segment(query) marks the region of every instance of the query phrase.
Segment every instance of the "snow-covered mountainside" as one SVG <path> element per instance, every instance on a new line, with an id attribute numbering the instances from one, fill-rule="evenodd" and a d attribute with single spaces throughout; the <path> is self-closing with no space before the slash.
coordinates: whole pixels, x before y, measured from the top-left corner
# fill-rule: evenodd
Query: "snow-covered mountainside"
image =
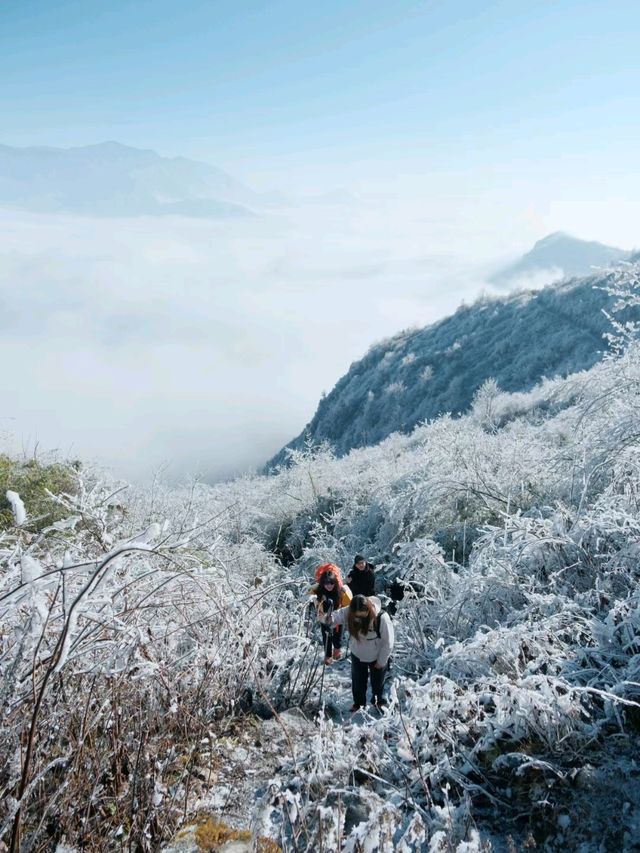
<path id="1" fill-rule="evenodd" d="M 162 157 L 152 150 L 138 149 L 115 142 L 64 149 L 49 147 L 16 148 L 0 145 L 0 205 L 38 212 L 63 212 L 97 216 L 180 215 L 212 218 L 251 215 L 249 207 L 260 204 L 261 197 L 224 172 L 206 164 L 179 157 Z"/>
<path id="2" fill-rule="evenodd" d="M 408 432 L 420 423 L 446 413 L 457 414 L 467 411 L 478 389 L 491 378 L 505 391 L 527 391 L 543 378 L 587 369 L 600 359 L 607 346 L 603 336 L 609 325 L 603 310 L 610 309 L 613 299 L 601 288 L 611 277 L 603 273 L 534 291 L 517 293 L 502 299 L 487 299 L 459 308 L 455 314 L 431 326 L 403 332 L 377 344 L 340 379 L 331 392 L 321 399 L 315 415 L 305 429 L 266 465 L 269 470 L 286 461 L 289 450 L 326 441 L 339 455 L 358 447 L 376 444 L 394 432 Z"/>
<path id="3" fill-rule="evenodd" d="M 506 394 L 487 382 L 465 417 L 440 419 L 338 459 L 327 448 L 294 451 L 291 465 L 273 476 L 249 476 L 211 487 L 198 482 L 174 491 L 156 482 L 146 490 L 131 490 L 77 463 L 52 465 L 0 456 L 0 493 L 12 492 L 0 510 L 0 840 L 17 849 L 98 850 L 184 850 L 190 838 L 200 850 L 251 849 L 266 853 L 297 851 L 506 853 L 514 850 L 633 851 L 640 836 L 640 508 L 640 349 L 634 325 L 616 323 L 612 354 L 588 370 L 541 383 L 528 393 Z M 397 637 L 389 683 L 389 706 L 382 717 L 369 709 L 351 718 L 348 663 L 321 668 L 322 651 L 307 600 L 314 567 L 329 560 L 347 569 L 356 550 L 378 564 L 379 592 L 395 576 L 411 581 L 393 619 Z M 640 265 L 611 277 L 618 305 L 640 303 Z"/>
<path id="4" fill-rule="evenodd" d="M 563 232 L 556 232 L 538 241 L 531 250 L 516 262 L 494 274 L 491 279 L 492 283 L 508 286 L 543 274 L 547 274 L 547 282 L 564 278 L 585 276 L 591 274 L 595 268 L 608 267 L 628 258 L 629 252 L 594 241 L 581 240 Z"/>

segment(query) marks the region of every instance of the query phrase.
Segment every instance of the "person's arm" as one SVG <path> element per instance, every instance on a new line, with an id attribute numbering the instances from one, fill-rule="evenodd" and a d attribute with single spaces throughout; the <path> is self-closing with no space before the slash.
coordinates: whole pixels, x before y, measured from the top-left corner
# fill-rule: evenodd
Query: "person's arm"
<path id="1" fill-rule="evenodd" d="M 316 597 L 315 604 L 317 612 L 317 620 L 324 624 L 328 624 L 327 619 L 327 611 L 331 609 L 328 606 L 330 600 L 323 594 L 316 593 Z"/>
<path id="2" fill-rule="evenodd" d="M 394 629 L 390 618 L 387 613 L 382 613 L 380 623 L 380 632 L 381 642 L 375 666 L 379 669 L 383 669 L 387 664 L 394 645 Z"/>
<path id="3" fill-rule="evenodd" d="M 346 622 L 349 609 L 349 606 L 345 606 L 333 612 L 331 618 L 331 623 L 333 626 L 344 625 Z"/>

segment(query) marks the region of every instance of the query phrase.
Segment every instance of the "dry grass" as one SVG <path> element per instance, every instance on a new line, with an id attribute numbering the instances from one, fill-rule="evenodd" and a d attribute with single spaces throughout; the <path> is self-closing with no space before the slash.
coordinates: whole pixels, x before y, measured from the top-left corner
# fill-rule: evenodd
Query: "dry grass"
<path id="1" fill-rule="evenodd" d="M 198 848 L 206 853 L 216 853 L 220 847 L 230 841 L 243 841 L 247 842 L 251 840 L 251 833 L 246 830 L 233 829 L 223 822 L 214 817 L 211 817 L 196 828 L 195 833 L 195 837 Z"/>

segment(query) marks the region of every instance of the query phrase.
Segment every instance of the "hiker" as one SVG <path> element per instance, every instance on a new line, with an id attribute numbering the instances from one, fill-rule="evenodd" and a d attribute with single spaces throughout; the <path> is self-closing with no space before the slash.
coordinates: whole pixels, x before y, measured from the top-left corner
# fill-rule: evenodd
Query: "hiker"
<path id="1" fill-rule="evenodd" d="M 328 665 L 341 658 L 341 650 L 343 634 L 343 625 L 333 626 L 325 623 L 325 619 L 330 616 L 332 612 L 348 606 L 352 598 L 351 591 L 342 582 L 339 568 L 333 564 L 324 564 L 316 570 L 317 585 L 311 589 L 311 593 L 316 596 L 316 606 L 319 620 L 321 624 L 325 658 L 324 663 Z"/>
<path id="2" fill-rule="evenodd" d="M 375 588 L 375 567 L 367 561 L 365 557 L 359 554 L 356 554 L 353 567 L 345 580 L 354 596 L 359 595 L 370 596 L 374 594 Z"/>
<path id="3" fill-rule="evenodd" d="M 350 709 L 351 713 L 356 712 L 366 704 L 367 687 L 370 673 L 373 704 L 378 710 L 382 710 L 386 704 L 384 693 L 384 683 L 394 642 L 394 630 L 390 617 L 382 610 L 380 600 L 374 596 L 367 597 L 359 594 L 354 596 L 348 607 L 344 607 L 331 615 L 331 625 L 347 625 L 350 634 L 349 647 L 351 654 L 351 671 L 353 704 Z"/>

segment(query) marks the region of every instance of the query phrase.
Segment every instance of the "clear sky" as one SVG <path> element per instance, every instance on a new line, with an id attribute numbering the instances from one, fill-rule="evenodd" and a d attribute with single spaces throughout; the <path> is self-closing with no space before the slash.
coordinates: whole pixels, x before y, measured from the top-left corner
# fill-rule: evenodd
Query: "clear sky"
<path id="1" fill-rule="evenodd" d="M 330 175 L 339 183 L 412 182 L 418 176 L 466 173 L 479 191 L 498 174 L 528 171 L 535 182 L 609 173 L 612 191 L 618 190 L 617 178 L 636 170 L 640 123 L 638 41 L 640 6 L 635 0 L 535 0 L 448 0 L 326 0 L 316 3 L 285 0 L 11 0 L 0 5 L 0 104 L 3 143 L 81 145 L 108 139 L 213 162 L 243 177 L 277 185 L 286 173 L 311 187 L 324 185 Z"/>

